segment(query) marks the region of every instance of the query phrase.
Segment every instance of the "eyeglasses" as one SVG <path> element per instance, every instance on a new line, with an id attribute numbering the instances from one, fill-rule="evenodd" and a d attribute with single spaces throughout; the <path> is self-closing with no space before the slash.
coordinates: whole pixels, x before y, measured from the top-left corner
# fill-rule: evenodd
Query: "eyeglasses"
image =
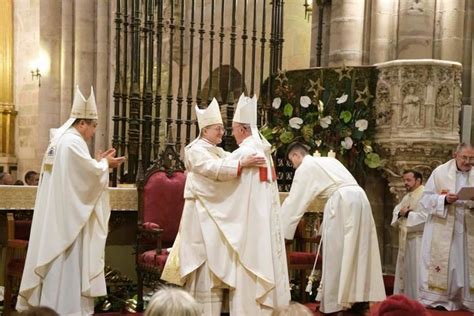
<path id="1" fill-rule="evenodd" d="M 461 155 L 457 156 L 462 160 L 468 162 L 474 163 L 474 157 L 470 156 Z"/>
<path id="2" fill-rule="evenodd" d="M 214 126 L 210 127 L 205 127 L 205 129 L 212 130 L 214 130 L 218 132 L 222 132 L 225 136 L 226 132 L 226 131 L 224 127 L 220 126 Z"/>

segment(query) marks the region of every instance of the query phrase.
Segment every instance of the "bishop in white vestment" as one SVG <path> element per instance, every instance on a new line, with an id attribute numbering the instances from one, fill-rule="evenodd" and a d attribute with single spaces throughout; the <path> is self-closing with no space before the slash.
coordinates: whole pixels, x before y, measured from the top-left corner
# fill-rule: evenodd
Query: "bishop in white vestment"
<path id="1" fill-rule="evenodd" d="M 435 169 L 426 183 L 424 192 L 419 204 L 428 215 L 422 239 L 422 254 L 420 270 L 420 282 L 419 301 L 426 306 L 435 307 L 443 307 L 448 310 L 467 309 L 474 313 L 474 220 L 473 201 L 461 201 L 456 193 L 462 188 L 474 186 L 474 173 L 471 165 L 474 161 L 474 150 L 470 145 L 460 144 L 457 149 L 452 159 Z"/>
<path id="2" fill-rule="evenodd" d="M 299 143 L 292 143 L 288 149 L 288 157 L 296 169 L 290 191 L 282 206 L 282 218 L 285 239 L 293 239 L 296 228 L 301 218 L 313 200 L 326 201 L 322 226 L 322 276 L 318 295 L 321 299 L 320 312 L 331 313 L 350 308 L 353 304 L 358 302 L 381 301 L 385 299 L 385 294 L 376 229 L 370 205 L 365 193 L 347 169 L 335 158 L 310 156 L 305 146 Z"/>
<path id="3" fill-rule="evenodd" d="M 271 154 L 271 146 L 268 142 L 259 132 L 257 126 L 257 97 L 249 98 L 242 94 L 237 105 L 233 120 L 232 131 L 239 148 L 232 152 L 230 158 L 241 159 L 248 155 L 257 155 L 265 158 L 266 162 L 264 167 L 243 170 L 240 178 L 241 198 L 247 204 L 239 209 L 247 216 L 241 216 L 248 224 L 243 233 L 248 241 L 247 245 L 240 246 L 241 249 L 253 248 L 249 244 L 257 242 L 260 248 L 254 247 L 255 254 L 251 255 L 248 250 L 238 252 L 243 257 L 248 252 L 247 259 L 254 267 L 252 272 L 256 275 L 268 275 L 269 281 L 274 284 L 274 288 L 263 298 L 257 301 L 249 295 L 247 299 L 243 300 L 243 294 L 256 292 L 255 289 L 258 283 L 249 278 L 230 294 L 234 296 L 231 302 L 237 307 L 233 310 L 236 315 L 253 315 L 262 314 L 267 311 L 266 306 L 271 308 L 288 305 L 290 300 L 289 280 L 285 245 L 281 223 L 281 214 L 278 187 L 276 180 L 276 175 Z M 242 265 L 238 270 L 245 268 L 245 261 Z M 242 274 L 245 278 L 248 273 Z"/>
<path id="4" fill-rule="evenodd" d="M 419 281 L 419 270 L 421 243 L 424 225 L 427 215 L 418 205 L 424 189 L 421 173 L 413 170 L 406 170 L 402 176 L 405 187 L 408 192 L 394 209 L 391 225 L 399 229 L 399 243 L 394 286 L 394 294 L 404 294 L 412 299 L 417 299 L 418 295 Z"/>
<path id="5" fill-rule="evenodd" d="M 93 92 L 86 101 L 77 88 L 70 118 L 62 127 L 57 130 L 50 142 L 43 161 L 40 181 L 34 209 L 31 232 L 24 270 L 21 282 L 17 306 L 18 311 L 28 310 L 30 306 L 48 306 L 61 315 L 89 315 L 94 313 L 94 297 L 107 295 L 104 274 L 104 249 L 107 235 L 110 212 L 108 190 L 109 167 L 117 167 L 125 158 L 114 158 L 115 151 L 111 149 L 100 155 L 97 160 L 91 157 L 86 142 L 92 138 L 95 132 L 97 123 L 97 112 Z"/>
<path id="6" fill-rule="evenodd" d="M 229 153 L 216 146 L 221 142 L 224 130 L 218 104 L 215 98 L 206 110 L 195 109 L 201 131 L 200 136 L 185 148 L 185 162 L 187 170 L 187 176 L 184 195 L 185 202 L 179 235 L 174 244 L 164 270 L 162 278 L 169 282 L 183 284 L 202 306 L 204 315 L 220 315 L 224 298 L 223 289 L 231 290 L 239 286 L 240 282 L 248 282 L 246 278 L 236 278 L 236 268 L 241 260 L 232 248 L 235 242 L 244 242 L 240 233 L 246 226 L 246 221 L 239 221 L 242 215 L 238 208 L 231 205 L 242 204 L 242 199 L 234 198 L 232 203 L 225 203 L 229 195 L 237 194 L 240 176 L 248 167 L 260 165 L 266 161 L 263 157 L 247 156 L 237 159 L 230 158 Z M 247 300 L 250 292 L 241 291 L 237 297 L 241 300 Z M 247 301 L 244 305 L 231 303 L 231 310 L 247 306 Z M 239 269 L 246 277 L 255 278 L 246 269 Z M 221 225 L 221 221 L 226 221 L 226 215 L 231 217 L 227 220 L 229 225 Z M 228 230 L 235 235 L 228 236 Z M 261 289 L 256 287 L 256 292 L 260 293 Z M 255 293 L 250 304 L 255 301 Z M 179 271 L 176 277 L 175 268 Z M 225 240 L 230 237 L 230 241 Z"/>

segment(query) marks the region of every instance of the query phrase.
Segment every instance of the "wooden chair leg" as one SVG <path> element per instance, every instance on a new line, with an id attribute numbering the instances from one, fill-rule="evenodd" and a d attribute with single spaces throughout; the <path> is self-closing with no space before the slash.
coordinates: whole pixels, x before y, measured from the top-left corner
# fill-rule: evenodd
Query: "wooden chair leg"
<path id="1" fill-rule="evenodd" d="M 12 291 L 13 281 L 11 276 L 6 276 L 5 281 L 4 303 L 4 314 L 5 316 L 9 316 L 11 313 L 12 307 L 11 309 L 12 299 Z"/>
<path id="2" fill-rule="evenodd" d="M 143 277 L 141 271 L 140 272 L 137 268 L 137 312 L 143 312 L 144 308 L 143 295 Z"/>
<path id="3" fill-rule="evenodd" d="M 304 270 L 300 270 L 299 274 L 300 282 L 300 299 L 302 303 L 306 303 L 306 271 Z"/>

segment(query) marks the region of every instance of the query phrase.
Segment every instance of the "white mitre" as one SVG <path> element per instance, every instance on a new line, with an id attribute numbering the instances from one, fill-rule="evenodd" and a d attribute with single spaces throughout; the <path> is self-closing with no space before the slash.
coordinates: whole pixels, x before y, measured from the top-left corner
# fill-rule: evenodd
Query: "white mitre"
<path id="1" fill-rule="evenodd" d="M 239 99 L 234 113 L 233 122 L 245 124 L 248 124 L 252 126 L 257 126 L 257 104 L 256 99 L 257 101 L 255 94 L 252 99 L 245 96 L 243 92 Z"/>
<path id="2" fill-rule="evenodd" d="M 271 154 L 271 145 L 261 134 L 258 129 L 257 122 L 257 96 L 255 95 L 251 98 L 245 96 L 243 92 L 237 104 L 233 118 L 233 122 L 250 125 L 252 137 L 256 139 L 258 143 L 262 146 L 263 151 L 269 155 Z M 267 173 L 267 179 L 272 180 L 272 169 L 273 165 L 272 161 L 266 157 Z"/>
<path id="3" fill-rule="evenodd" d="M 213 99 L 209 105 L 206 109 L 200 109 L 196 104 L 195 110 L 199 128 L 201 130 L 205 127 L 216 124 L 223 124 L 223 122 L 218 102 L 214 97 Z"/>
<path id="4" fill-rule="evenodd" d="M 77 119 L 98 119 L 97 109 L 93 87 L 91 85 L 91 92 L 89 98 L 86 100 L 80 90 L 78 85 L 77 86 L 73 103 L 69 119 L 59 128 L 50 130 L 50 141 L 44 159 L 44 164 L 52 165 L 55 155 L 57 142 L 60 138 L 73 124 Z"/>
<path id="5" fill-rule="evenodd" d="M 70 118 L 81 119 L 93 119 L 98 120 L 98 114 L 93 87 L 91 85 L 91 92 L 89 98 L 86 100 L 79 88 L 79 85 L 77 87 L 72 107 L 70 115 Z"/>
<path id="6" fill-rule="evenodd" d="M 258 130 L 257 123 L 257 97 L 255 94 L 252 98 L 246 97 L 243 92 L 237 104 L 237 106 L 234 113 L 233 122 L 244 124 L 249 124 L 251 129 L 252 135 L 254 137 L 260 142 L 262 142 L 262 138 Z"/>

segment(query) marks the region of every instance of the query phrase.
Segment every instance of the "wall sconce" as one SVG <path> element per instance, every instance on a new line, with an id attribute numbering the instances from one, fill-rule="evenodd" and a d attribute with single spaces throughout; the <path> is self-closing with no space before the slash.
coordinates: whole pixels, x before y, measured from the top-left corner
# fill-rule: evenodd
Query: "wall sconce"
<path id="1" fill-rule="evenodd" d="M 31 70 L 32 80 L 36 78 L 38 81 L 38 87 L 41 87 L 41 76 L 42 76 L 40 72 L 39 68 L 36 68 L 36 70 Z"/>
<path id="2" fill-rule="evenodd" d="M 312 17 L 312 0 L 305 0 L 304 4 L 303 5 L 305 8 L 305 20 L 306 18 L 309 22 L 311 15 Z"/>
<path id="3" fill-rule="evenodd" d="M 41 78 L 46 75 L 48 74 L 50 65 L 50 60 L 49 56 L 44 49 L 40 49 L 39 55 L 37 59 L 32 61 L 31 65 L 30 65 L 32 80 L 37 79 L 38 81 L 38 87 L 41 87 Z"/>

